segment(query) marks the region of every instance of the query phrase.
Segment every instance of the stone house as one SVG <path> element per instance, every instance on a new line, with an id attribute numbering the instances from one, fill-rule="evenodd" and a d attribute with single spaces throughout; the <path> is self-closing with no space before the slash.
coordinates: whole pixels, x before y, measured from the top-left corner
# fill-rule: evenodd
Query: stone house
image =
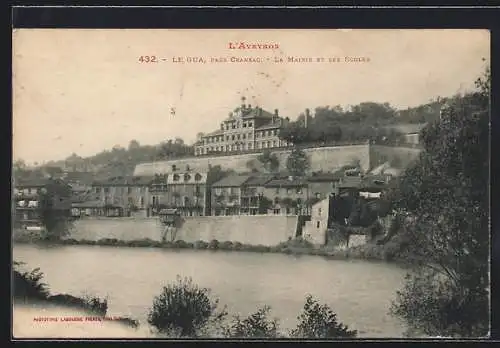
<path id="1" fill-rule="evenodd" d="M 211 189 L 211 195 L 212 199 L 211 203 L 212 211 L 212 215 L 215 216 L 240 215 L 241 213 L 243 185 L 252 177 L 248 175 L 244 175 L 232 174 L 212 184 Z"/>

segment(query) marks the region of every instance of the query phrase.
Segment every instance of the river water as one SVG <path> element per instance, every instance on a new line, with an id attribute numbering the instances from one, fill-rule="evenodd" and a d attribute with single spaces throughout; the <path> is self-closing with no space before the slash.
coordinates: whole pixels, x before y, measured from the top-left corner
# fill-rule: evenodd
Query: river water
<path id="1" fill-rule="evenodd" d="M 90 295 L 108 298 L 108 315 L 129 316 L 145 324 L 148 310 L 152 305 L 153 299 L 166 284 L 175 281 L 177 275 L 191 278 L 200 286 L 212 289 L 212 295 L 219 298 L 221 304 L 226 305 L 230 314 L 248 315 L 264 304 L 271 305 L 271 316 L 278 318 L 282 329 L 292 329 L 297 323 L 296 318 L 303 306 L 306 294 L 311 294 L 322 302 L 328 304 L 337 314 L 340 321 L 357 330 L 359 337 L 401 337 L 404 330 L 402 323 L 388 314 L 389 306 L 397 290 L 401 287 L 405 271 L 393 264 L 351 260 L 329 260 L 316 256 L 299 256 L 245 252 L 204 251 L 200 250 L 175 250 L 89 246 L 56 246 L 46 247 L 27 245 L 15 245 L 13 251 L 14 260 L 25 262 L 28 269 L 40 267 L 52 293 L 67 293 L 75 296 Z"/>

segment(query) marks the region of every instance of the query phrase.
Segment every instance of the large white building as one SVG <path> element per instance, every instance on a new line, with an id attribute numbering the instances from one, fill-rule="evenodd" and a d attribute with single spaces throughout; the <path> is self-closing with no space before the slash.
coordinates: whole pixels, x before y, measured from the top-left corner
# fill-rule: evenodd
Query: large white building
<path id="1" fill-rule="evenodd" d="M 195 153 L 197 156 L 201 155 L 256 151 L 271 148 L 281 148 L 291 145 L 279 138 L 279 128 L 289 120 L 279 116 L 277 109 L 271 113 L 259 107 L 254 107 L 245 104 L 245 99 L 243 96 L 241 106 L 235 109 L 235 111 L 230 113 L 228 118 L 222 121 L 218 130 L 202 136 L 195 145 Z"/>

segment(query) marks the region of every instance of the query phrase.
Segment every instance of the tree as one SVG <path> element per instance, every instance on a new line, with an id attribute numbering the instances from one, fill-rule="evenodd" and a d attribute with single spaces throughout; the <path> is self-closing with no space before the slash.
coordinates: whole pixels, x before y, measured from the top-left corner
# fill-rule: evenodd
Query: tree
<path id="1" fill-rule="evenodd" d="M 337 316 L 328 305 L 322 305 L 315 299 L 311 295 L 307 295 L 303 310 L 303 311 L 298 317 L 299 322 L 296 328 L 291 331 L 290 336 L 298 338 L 351 338 L 357 335 L 357 330 L 351 330 L 345 325 L 337 320 Z"/>
<path id="2" fill-rule="evenodd" d="M 257 160 L 262 163 L 267 170 L 271 172 L 274 172 L 278 170 L 280 165 L 279 160 L 276 154 L 271 153 L 269 150 L 264 150 L 264 152 L 257 157 Z"/>
<path id="3" fill-rule="evenodd" d="M 309 160 L 305 152 L 300 149 L 294 148 L 290 154 L 287 160 L 286 166 L 288 171 L 295 176 L 303 176 L 309 170 L 310 166 Z"/>
<path id="4" fill-rule="evenodd" d="M 196 337 L 200 335 L 207 325 L 220 323 L 228 313 L 224 310 L 220 311 L 217 310 L 219 300 L 210 298 L 210 290 L 207 288 L 202 288 L 194 284 L 190 278 L 182 278 L 178 276 L 176 283 L 170 284 L 162 289 L 161 294 L 154 299 L 153 305 L 148 314 L 148 323 L 153 326 L 160 332 L 165 334 L 176 335 L 183 337 Z"/>
<path id="5" fill-rule="evenodd" d="M 134 139 L 130 141 L 128 147 L 128 151 L 131 151 L 136 150 L 140 148 L 140 145 L 138 141 Z"/>
<path id="6" fill-rule="evenodd" d="M 276 338 L 278 335 L 278 323 L 277 319 L 268 320 L 268 315 L 270 310 L 270 306 L 265 306 L 259 309 L 254 313 L 243 319 L 238 316 L 234 316 L 231 324 L 225 330 L 224 336 L 230 338 Z"/>
<path id="7" fill-rule="evenodd" d="M 476 92 L 453 98 L 443 110 L 441 119 L 429 125 L 422 134 L 425 149 L 416 165 L 406 171 L 399 186 L 400 194 L 397 208 L 409 215 L 404 227 L 410 239 L 409 249 L 417 269 L 407 280 L 405 287 L 398 293 L 391 310 L 393 314 L 404 319 L 412 329 L 431 335 L 439 335 L 463 337 L 487 335 L 489 315 L 488 305 L 489 203 L 488 199 L 489 163 L 489 69 L 476 83 L 478 88 Z"/>

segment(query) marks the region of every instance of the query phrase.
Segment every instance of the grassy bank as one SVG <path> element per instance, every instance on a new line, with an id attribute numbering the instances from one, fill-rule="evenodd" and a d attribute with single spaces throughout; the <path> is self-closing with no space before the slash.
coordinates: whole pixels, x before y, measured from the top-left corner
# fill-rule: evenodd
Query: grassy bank
<path id="1" fill-rule="evenodd" d="M 184 249 L 222 251 L 234 251 L 264 253 L 278 253 L 296 255 L 305 255 L 320 256 L 328 258 L 341 260 L 348 259 L 377 260 L 381 261 L 404 262 L 404 259 L 400 257 L 401 244 L 398 240 L 381 245 L 373 243 L 368 243 L 364 245 L 346 249 L 341 249 L 337 247 L 329 245 L 319 247 L 300 239 L 296 239 L 281 243 L 275 246 L 255 245 L 244 244 L 237 242 L 234 243 L 229 241 L 221 242 L 214 240 L 207 242 L 199 240 L 193 243 L 189 243 L 182 240 L 178 240 L 173 242 L 164 242 L 148 239 L 144 239 L 127 241 L 107 238 L 96 240 L 78 240 L 74 239 L 48 240 L 43 240 L 34 236 L 19 236 L 13 239 L 15 243 L 30 244 L 85 245 L 123 247 L 140 247 L 170 249 Z"/>

